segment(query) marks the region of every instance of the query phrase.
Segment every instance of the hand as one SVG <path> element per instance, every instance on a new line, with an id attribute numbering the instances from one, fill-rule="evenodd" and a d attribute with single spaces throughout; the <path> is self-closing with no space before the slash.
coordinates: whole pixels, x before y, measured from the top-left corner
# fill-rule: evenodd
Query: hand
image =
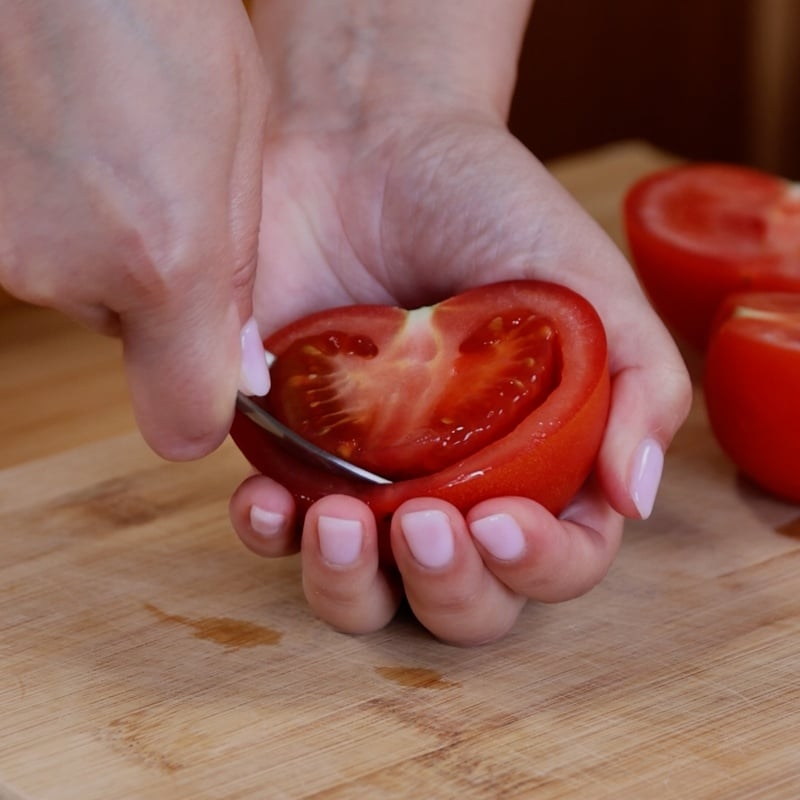
<path id="1" fill-rule="evenodd" d="M 650 309 L 622 255 L 531 154 L 511 137 L 496 106 L 479 107 L 462 93 L 436 96 L 400 91 L 360 105 L 356 125 L 339 110 L 329 116 L 298 101 L 276 104 L 265 151 L 262 242 L 254 295 L 255 313 L 266 330 L 319 308 L 354 302 L 395 303 L 410 307 L 434 301 L 474 285 L 511 278 L 532 277 L 568 284 L 593 302 L 607 326 L 613 386 L 611 414 L 593 479 L 558 520 L 532 500 L 510 496 L 480 503 L 465 516 L 443 501 L 422 497 L 406 503 L 394 514 L 388 534 L 397 570 L 387 569 L 379 562 L 378 527 L 368 507 L 352 497 L 330 496 L 313 505 L 304 520 L 296 520 L 291 496 L 278 483 L 261 475 L 248 478 L 231 500 L 231 518 L 244 544 L 264 556 L 280 556 L 302 547 L 303 584 L 308 602 L 319 616 L 343 631 L 367 632 L 387 624 L 404 594 L 417 618 L 438 638 L 463 645 L 496 639 L 510 629 L 527 599 L 554 602 L 585 593 L 604 576 L 620 544 L 624 516 L 647 517 L 654 500 L 664 451 L 687 412 L 690 399 L 689 379 L 674 345 Z"/>
<path id="2" fill-rule="evenodd" d="M 144 436 L 161 455 L 186 459 L 209 451 L 225 437 L 230 422 L 241 359 L 240 331 L 249 318 L 260 214 L 260 172 L 267 93 L 261 57 L 247 16 L 239 0 L 202 0 L 189 4 L 175 0 L 77 0 L 67 3 L 0 0 L 0 166 L 0 284 L 17 297 L 61 310 L 96 329 L 121 336 L 135 412 Z"/>

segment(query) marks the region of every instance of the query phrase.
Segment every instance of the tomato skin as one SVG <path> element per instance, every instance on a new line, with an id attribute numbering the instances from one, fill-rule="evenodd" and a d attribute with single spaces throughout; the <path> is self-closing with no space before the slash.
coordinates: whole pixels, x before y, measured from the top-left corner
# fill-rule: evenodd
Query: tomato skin
<path id="1" fill-rule="evenodd" d="M 800 502 L 800 360 L 800 293 L 740 293 L 726 298 L 717 316 L 706 358 L 704 378 L 705 401 L 711 427 L 720 445 L 743 473 L 771 493 L 794 502 Z"/>
<path id="2" fill-rule="evenodd" d="M 293 493 L 301 514 L 314 501 L 333 492 L 355 495 L 370 505 L 380 523 L 384 523 L 402 502 L 415 497 L 434 496 L 448 501 L 464 512 L 481 500 L 499 496 L 514 495 L 534 498 L 554 513 L 560 512 L 583 484 L 591 470 L 604 433 L 610 398 L 610 387 L 605 334 L 599 317 L 587 301 L 566 287 L 534 281 L 511 281 L 476 288 L 444 302 L 462 317 L 489 316 L 511 307 L 529 306 L 552 321 L 560 338 L 561 380 L 544 401 L 507 434 L 460 461 L 431 474 L 379 486 L 329 473 L 287 452 L 238 411 L 230 431 L 235 442 L 255 468 L 277 480 Z M 377 342 L 390 335 L 401 311 L 388 307 L 353 306 L 321 312 L 297 321 L 267 338 L 264 346 L 279 357 L 297 338 L 331 326 L 344 330 L 354 320 L 369 321 L 370 333 Z"/>
<path id="3" fill-rule="evenodd" d="M 720 163 L 696 163 L 663 169 L 645 176 L 630 188 L 624 200 L 623 215 L 632 261 L 656 311 L 677 336 L 702 351 L 706 347 L 713 319 L 723 298 L 737 291 L 800 291 L 800 193 L 788 181 L 753 169 Z"/>

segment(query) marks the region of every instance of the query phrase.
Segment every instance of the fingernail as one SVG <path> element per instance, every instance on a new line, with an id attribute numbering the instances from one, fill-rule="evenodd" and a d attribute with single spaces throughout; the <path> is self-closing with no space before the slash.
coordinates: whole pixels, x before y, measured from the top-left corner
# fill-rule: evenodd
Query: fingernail
<path id="1" fill-rule="evenodd" d="M 663 470 L 664 456 L 662 448 L 655 440 L 648 438 L 641 443 L 634 456 L 630 488 L 632 498 L 641 518 L 646 519 L 650 516 L 654 505 Z"/>
<path id="2" fill-rule="evenodd" d="M 521 529 L 514 519 L 509 514 L 495 514 L 473 521 L 470 525 L 470 529 L 473 535 L 486 549 L 495 558 L 508 561 L 515 560 L 521 556 L 525 547 L 525 540 Z"/>
<path id="3" fill-rule="evenodd" d="M 400 523 L 402 532 L 411 552 L 414 557 L 422 566 L 433 569 L 442 568 L 451 562 L 454 555 L 454 540 L 448 517 L 444 512 L 437 510 L 429 510 L 408 513 L 402 516 Z"/>
<path id="4" fill-rule="evenodd" d="M 360 554 L 363 543 L 363 528 L 360 521 L 326 516 L 319 516 L 317 524 L 317 528 L 320 551 L 324 560 L 335 566 L 348 566 L 354 563 Z"/>
<path id="5" fill-rule="evenodd" d="M 263 345 L 255 319 L 251 317 L 241 329 L 241 364 L 239 386 L 241 392 L 249 396 L 265 396 L 270 389 L 270 378 Z"/>
<path id="6" fill-rule="evenodd" d="M 281 531 L 287 519 L 281 514 L 264 509 L 254 505 L 250 510 L 250 523 L 253 530 L 260 535 L 267 537 L 275 536 Z"/>

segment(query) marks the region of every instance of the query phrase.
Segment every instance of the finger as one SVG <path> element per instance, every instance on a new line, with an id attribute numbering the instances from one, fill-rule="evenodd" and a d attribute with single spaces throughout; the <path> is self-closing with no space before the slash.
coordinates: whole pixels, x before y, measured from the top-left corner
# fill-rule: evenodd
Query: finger
<path id="1" fill-rule="evenodd" d="M 625 359 L 626 364 L 613 375 L 610 413 L 596 468 L 600 482 L 613 506 L 626 517 L 647 518 L 652 512 L 661 478 L 665 453 L 676 432 L 687 416 L 692 401 L 692 388 L 688 373 L 674 344 L 653 320 L 653 326 L 642 335 L 633 337 L 640 343 L 637 352 Z"/>
<path id="2" fill-rule="evenodd" d="M 609 506 L 598 487 L 590 486 L 585 488 L 560 518 L 555 518 L 542 506 L 529 499 L 516 497 L 491 499 L 474 507 L 466 517 L 470 531 L 487 568 L 513 592 L 541 602 L 559 602 L 579 596 L 593 588 L 606 574 L 620 546 L 623 528 L 623 518 Z"/>
<path id="3" fill-rule="evenodd" d="M 132 305 L 120 310 L 121 331 L 134 411 L 143 436 L 160 455 L 177 460 L 195 458 L 213 450 L 226 436 L 231 420 L 237 388 L 250 395 L 264 395 L 270 386 L 259 325 L 253 317 L 252 294 L 258 256 L 263 148 L 267 96 L 263 67 L 247 16 L 240 7 L 237 34 L 247 38 L 238 69 L 240 103 L 230 115 L 232 146 L 229 151 L 200 137 L 202 147 L 220 147 L 217 159 L 195 159 L 194 167 L 177 171 L 176 182 L 182 200 L 173 230 L 179 239 L 164 252 L 155 251 L 165 263 L 155 263 L 155 286 L 134 286 Z M 153 171 L 169 175 L 169 159 L 162 154 Z M 173 153 L 177 162 L 184 154 Z"/>
<path id="4" fill-rule="evenodd" d="M 281 557 L 300 551 L 300 538 L 299 531 L 295 523 L 295 505 L 291 494 L 282 486 L 266 476 L 260 475 L 253 475 L 242 483 L 232 496 L 229 505 L 230 518 L 234 530 L 244 545 L 257 554 L 266 557 Z"/>
<path id="5" fill-rule="evenodd" d="M 166 458 L 180 460 L 195 458 L 206 454 L 218 446 L 226 436 L 233 415 L 234 399 L 239 377 L 241 354 L 239 314 L 229 293 L 226 302 L 220 303 L 210 290 L 204 296 L 195 291 L 185 306 L 176 296 L 156 307 L 120 317 L 126 372 L 134 411 L 138 426 L 147 443 L 158 453 Z"/>
<path id="6" fill-rule="evenodd" d="M 457 645 L 476 645 L 497 639 L 510 630 L 526 601 L 495 577 L 485 566 L 469 534 L 463 517 L 452 505 L 436 499 L 414 499 L 403 504 L 394 515 L 391 528 L 392 548 L 398 566 L 402 575 L 408 601 L 418 620 L 438 638 Z"/>
<path id="7" fill-rule="evenodd" d="M 255 236 L 241 233 L 249 242 L 249 248 L 238 253 L 217 203 L 183 210 L 189 221 L 184 229 L 185 249 L 178 264 L 153 264 L 148 273 L 126 291 L 132 298 L 120 316 L 125 363 L 136 420 L 145 439 L 159 454 L 178 461 L 208 454 L 225 438 L 231 422 L 237 387 L 249 394 L 266 394 L 269 382 L 260 331 L 250 315 L 252 290 L 257 256 Z M 252 204 L 247 214 L 251 229 L 257 232 L 259 205 L 252 192 L 241 199 Z M 208 224 L 201 234 L 197 222 L 209 217 L 219 225 Z"/>
<path id="8" fill-rule="evenodd" d="M 309 605 L 320 618 L 339 630 L 356 634 L 376 631 L 387 625 L 396 613 L 402 598 L 402 586 L 397 578 L 380 568 L 378 536 L 374 516 L 367 506 L 354 498 L 341 495 L 330 495 L 320 500 L 310 508 L 305 517 L 302 542 L 303 587 Z"/>
<path id="9" fill-rule="evenodd" d="M 570 231 L 553 226 L 539 232 L 542 238 L 537 249 L 537 275 L 565 282 L 591 301 L 601 316 L 608 336 L 609 364 L 612 376 L 611 410 L 597 465 L 600 482 L 615 509 L 628 517 L 645 518 L 651 513 L 660 480 L 664 453 L 688 413 L 692 395 L 688 373 L 675 344 L 649 305 L 630 265 L 608 236 L 559 188 L 540 175 L 540 191 L 549 187 L 547 201 Z M 564 271 L 563 264 L 571 264 L 571 270 Z"/>

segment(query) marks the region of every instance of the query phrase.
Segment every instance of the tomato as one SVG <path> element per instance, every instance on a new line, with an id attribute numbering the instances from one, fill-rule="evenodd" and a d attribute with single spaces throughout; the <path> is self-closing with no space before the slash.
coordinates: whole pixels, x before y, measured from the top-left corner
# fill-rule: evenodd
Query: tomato
<path id="1" fill-rule="evenodd" d="M 575 494 L 591 470 L 605 428 L 610 394 L 605 335 L 598 315 L 587 301 L 565 287 L 533 281 L 513 281 L 479 287 L 429 307 L 407 310 L 386 306 L 350 306 L 322 311 L 288 325 L 265 339 L 265 347 L 276 355 L 269 396 L 259 400 L 276 417 L 319 446 L 394 481 L 389 485 L 375 485 L 329 472 L 290 453 L 238 411 L 231 430 L 233 440 L 256 468 L 284 484 L 294 495 L 301 510 L 325 494 L 341 492 L 361 497 L 381 520 L 387 518 L 406 498 L 439 496 L 465 511 L 483 498 L 507 495 L 531 496 L 557 514 Z"/>
<path id="2" fill-rule="evenodd" d="M 795 502 L 800 501 L 800 293 L 740 293 L 727 298 L 719 311 L 706 356 L 704 384 L 707 411 L 712 429 L 722 447 L 745 474 L 770 492 Z"/>
<path id="3" fill-rule="evenodd" d="M 675 334 L 701 350 L 705 348 L 713 318 L 723 298 L 736 291 L 800 291 L 800 192 L 797 185 L 759 171 L 727 164 L 699 163 L 669 168 L 650 174 L 633 185 L 625 197 L 624 216 L 632 260 L 656 311 Z"/>

